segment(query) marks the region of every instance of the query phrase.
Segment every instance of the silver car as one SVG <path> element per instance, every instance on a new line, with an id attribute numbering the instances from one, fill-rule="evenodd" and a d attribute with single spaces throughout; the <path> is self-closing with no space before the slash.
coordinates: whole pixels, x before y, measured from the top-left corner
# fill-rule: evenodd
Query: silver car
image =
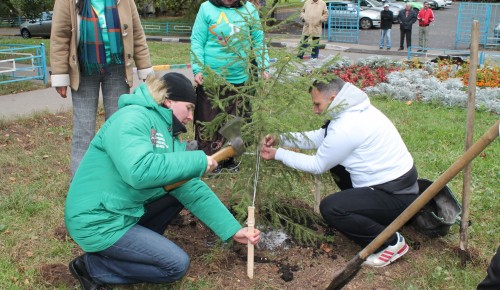
<path id="1" fill-rule="evenodd" d="M 493 34 L 495 38 L 499 41 L 500 41 L 500 20 L 496 25 L 493 30 Z"/>
<path id="2" fill-rule="evenodd" d="M 329 15 L 330 25 L 333 27 L 343 27 L 352 28 L 356 27 L 358 23 L 356 23 L 357 17 L 357 9 L 355 5 L 351 2 L 347 1 L 338 1 L 335 0 L 331 1 L 325 1 L 327 5 L 329 11 Z M 373 10 L 368 8 L 360 7 L 359 15 L 359 29 L 369 29 L 373 27 L 380 27 L 380 11 Z"/>
<path id="3" fill-rule="evenodd" d="M 36 36 L 49 38 L 51 33 L 51 28 L 53 11 L 47 11 L 40 14 L 39 18 L 31 20 L 28 20 L 20 25 L 20 33 L 23 38 L 28 38 Z"/>
<path id="4" fill-rule="evenodd" d="M 381 11 L 385 8 L 383 8 L 384 3 L 382 1 L 374 0 L 360 0 L 359 3 L 362 9 L 363 8 L 368 8 L 372 10 Z M 395 23 L 397 22 L 397 18 L 399 14 L 400 9 L 398 7 L 391 5 L 389 5 L 389 10 L 393 12 L 393 22 Z M 354 2 L 353 3 L 357 4 L 357 0 L 351 0 Z"/>

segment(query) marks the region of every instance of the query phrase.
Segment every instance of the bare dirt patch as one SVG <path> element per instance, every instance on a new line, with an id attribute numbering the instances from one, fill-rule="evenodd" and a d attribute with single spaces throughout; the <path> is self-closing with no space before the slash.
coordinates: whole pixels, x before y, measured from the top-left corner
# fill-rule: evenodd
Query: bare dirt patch
<path id="1" fill-rule="evenodd" d="M 322 229 L 325 233 L 334 235 L 335 242 L 331 244 L 320 244 L 310 247 L 295 245 L 291 240 L 291 246 L 269 250 L 256 247 L 255 256 L 254 279 L 248 279 L 247 274 L 247 251 L 246 246 L 232 243 L 223 244 L 212 232 L 188 212 L 184 210 L 178 219 L 170 226 L 165 235 L 185 250 L 191 256 L 191 264 L 190 269 L 184 280 L 177 284 L 182 289 L 185 282 L 209 281 L 210 285 L 207 289 L 324 289 L 328 286 L 335 271 L 340 269 L 362 249 L 342 235 L 330 229 Z M 390 286 L 395 277 L 405 275 L 408 271 L 412 271 L 411 260 L 418 260 L 425 250 L 422 245 L 435 251 L 440 248 L 444 250 L 449 246 L 438 239 L 429 239 L 416 232 L 411 228 L 405 227 L 403 232 L 411 248 L 410 252 L 393 265 L 380 269 L 362 267 L 354 279 L 347 284 L 344 289 L 397 289 Z M 76 287 L 76 281 L 68 271 L 67 265 L 59 264 L 40 265 L 39 269 L 42 284 L 58 287 Z M 114 285 L 113 289 L 151 289 L 152 284 L 139 284 L 137 285 Z M 63 241 L 69 238 L 63 225 L 54 229 L 54 234 L 58 239 Z M 75 243 L 74 251 L 75 256 L 83 253 Z M 482 264 L 486 261 L 474 261 Z"/>

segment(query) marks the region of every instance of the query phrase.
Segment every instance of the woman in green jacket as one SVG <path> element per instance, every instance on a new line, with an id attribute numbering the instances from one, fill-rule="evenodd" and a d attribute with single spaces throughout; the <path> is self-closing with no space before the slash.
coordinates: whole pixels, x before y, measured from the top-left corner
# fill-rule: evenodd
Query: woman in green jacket
<path id="1" fill-rule="evenodd" d="M 151 76 L 131 94 L 122 95 L 119 100 L 119 109 L 102 127 L 92 141 L 71 183 L 65 206 L 65 222 L 69 233 L 74 240 L 86 252 L 69 263 L 70 271 L 80 282 L 83 289 L 94 289 L 104 284 L 159 283 L 173 282 L 183 277 L 189 267 L 189 257 L 182 249 L 162 235 L 170 221 L 185 207 L 224 240 L 231 238 L 241 243 L 257 243 L 261 234 L 258 230 L 251 234 L 239 224 L 213 192 L 199 177 L 217 167 L 217 162 L 201 150 L 185 151 L 186 144 L 180 141 L 179 135 L 186 131 L 185 124 L 192 121 L 196 98 L 191 82 L 183 75 L 176 73 L 168 73 L 161 80 Z M 190 180 L 184 184 L 168 192 L 162 187 L 183 180 Z"/>
<path id="2" fill-rule="evenodd" d="M 220 149 L 225 142 L 223 136 L 217 132 L 207 137 L 205 123 L 213 121 L 216 116 L 223 112 L 248 118 L 250 114 L 250 105 L 247 100 L 237 95 L 242 93 L 242 88 L 248 81 L 250 64 L 254 58 L 263 78 L 270 78 L 266 70 L 269 65 L 269 59 L 266 47 L 264 43 L 264 34 L 257 8 L 251 3 L 244 0 L 209 0 L 201 4 L 192 30 L 191 41 L 191 64 L 196 85 L 197 101 L 195 115 L 195 137 L 200 147 L 207 155 L 211 155 Z M 220 78 L 224 80 L 224 84 L 210 87 L 203 81 L 209 71 L 215 72 Z M 220 171 L 222 167 L 238 172 L 238 166 L 231 158 L 220 165 L 215 172 Z M 226 100 L 223 108 L 213 99 Z"/>

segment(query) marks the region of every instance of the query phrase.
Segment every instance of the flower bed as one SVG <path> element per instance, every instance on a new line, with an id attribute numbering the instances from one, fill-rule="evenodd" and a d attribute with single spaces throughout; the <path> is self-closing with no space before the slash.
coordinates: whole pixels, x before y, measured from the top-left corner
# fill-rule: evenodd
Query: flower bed
<path id="1" fill-rule="evenodd" d="M 352 83 L 362 88 L 371 96 L 381 95 L 392 98 L 407 101 L 420 101 L 431 102 L 436 101 L 448 106 L 466 107 L 468 96 L 467 90 L 469 67 L 468 63 L 457 64 L 444 61 L 432 62 L 423 64 L 417 61 L 412 61 L 404 63 L 378 56 L 373 56 L 353 63 L 344 58 L 332 66 L 328 70 L 347 81 Z M 477 78 L 476 101 L 476 108 L 481 110 L 490 111 L 500 115 L 500 68 L 496 66 L 485 66 L 478 69 Z"/>

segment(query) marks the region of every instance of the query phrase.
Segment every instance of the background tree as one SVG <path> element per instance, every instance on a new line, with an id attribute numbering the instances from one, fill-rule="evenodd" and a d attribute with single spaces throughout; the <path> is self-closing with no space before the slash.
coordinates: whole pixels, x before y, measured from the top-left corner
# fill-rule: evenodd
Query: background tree
<path id="1" fill-rule="evenodd" d="M 10 0 L 2 0 L 0 3 L 0 17 L 4 18 L 7 17 L 13 17 L 18 15 L 18 11 L 17 10 L 11 2 Z"/>
<path id="2" fill-rule="evenodd" d="M 18 8 L 19 12 L 18 16 L 25 17 L 30 19 L 34 19 L 38 17 L 41 12 L 46 11 L 52 11 L 54 4 L 54 0 L 11 0 L 11 2 L 14 6 Z M 4 1 L 6 0 L 2 0 L 2 2 Z"/>

